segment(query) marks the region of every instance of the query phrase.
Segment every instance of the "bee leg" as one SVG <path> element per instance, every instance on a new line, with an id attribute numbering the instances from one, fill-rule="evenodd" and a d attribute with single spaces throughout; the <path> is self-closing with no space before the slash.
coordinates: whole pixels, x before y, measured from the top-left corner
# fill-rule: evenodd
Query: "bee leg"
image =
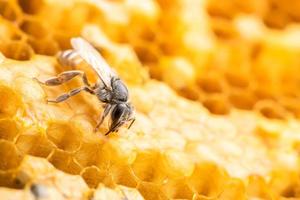
<path id="1" fill-rule="evenodd" d="M 111 127 L 105 135 L 107 135 L 111 133 L 112 132 L 118 132 L 119 131 L 118 127 L 122 124 L 124 123 L 121 121 L 117 123 L 117 125 L 116 123 L 114 127 Z M 137 119 L 134 118 L 132 119 L 130 120 L 132 120 L 129 126 L 128 125 L 128 129 L 130 129 L 132 125 L 135 121 Z"/>
<path id="2" fill-rule="evenodd" d="M 105 135 L 105 136 L 111 133 L 112 132 L 118 132 L 119 131 L 119 127 L 123 124 L 123 121 L 121 121 L 117 122 L 113 127 L 110 127 L 110 128 Z"/>
<path id="3" fill-rule="evenodd" d="M 105 136 L 109 135 L 110 133 L 116 131 L 114 132 L 118 132 L 118 130 L 113 130 L 116 128 L 114 127 L 112 128 L 110 128 L 105 134 Z"/>
<path id="4" fill-rule="evenodd" d="M 97 132 L 99 128 L 103 122 L 105 118 L 108 114 L 111 109 L 112 106 L 110 104 L 106 104 L 104 108 L 104 110 L 102 114 L 101 115 L 100 121 L 98 122 L 94 130 L 94 132 Z"/>
<path id="5" fill-rule="evenodd" d="M 77 88 L 70 91 L 69 92 L 62 95 L 53 100 L 48 99 L 47 102 L 58 103 L 62 102 L 66 100 L 72 96 L 73 96 L 84 90 L 88 91 L 89 90 L 88 88 L 84 86 L 84 87 Z"/>
<path id="6" fill-rule="evenodd" d="M 109 135 L 109 134 L 114 130 L 110 129 L 105 133 L 105 136 Z"/>
<path id="7" fill-rule="evenodd" d="M 58 76 L 54 77 L 51 78 L 45 81 L 41 81 L 36 78 L 33 79 L 37 80 L 40 84 L 43 84 L 49 86 L 54 86 L 62 84 L 70 80 L 79 75 L 81 76 L 84 83 L 86 85 L 89 87 L 90 87 L 90 85 L 88 81 L 85 73 L 79 70 L 69 70 L 71 71 L 66 71 L 59 74 Z"/>
<path id="8" fill-rule="evenodd" d="M 109 135 L 112 131 L 113 133 L 113 130 L 111 129 L 109 130 L 107 130 L 109 131 L 105 133 L 105 136 Z M 118 132 L 118 130 L 115 130 L 115 132 Z"/>
<path id="9" fill-rule="evenodd" d="M 133 124 L 134 123 L 136 119 L 134 118 L 130 120 L 132 121 L 131 122 L 129 126 L 128 127 L 129 130 Z"/>

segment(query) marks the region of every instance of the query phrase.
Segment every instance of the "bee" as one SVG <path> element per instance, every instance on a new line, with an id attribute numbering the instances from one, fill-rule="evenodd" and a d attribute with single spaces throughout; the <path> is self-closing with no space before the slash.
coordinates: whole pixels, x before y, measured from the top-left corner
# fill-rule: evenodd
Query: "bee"
<path id="1" fill-rule="evenodd" d="M 123 81 L 118 76 L 115 71 L 111 68 L 97 50 L 89 43 L 81 37 L 71 38 L 71 44 L 73 48 L 59 53 L 57 59 L 62 66 L 75 66 L 83 62 L 90 66 L 97 75 L 99 79 L 95 84 L 91 85 L 88 80 L 84 71 L 76 70 L 64 71 L 56 76 L 44 81 L 41 81 L 35 78 L 40 84 L 51 86 L 56 86 L 67 82 L 77 76 L 81 77 L 84 85 L 81 87 L 73 89 L 66 93 L 59 96 L 55 100 L 48 99 L 47 102 L 59 103 L 64 101 L 82 91 L 85 91 L 96 96 L 100 102 L 104 103 L 103 106 L 104 109 L 94 130 L 96 133 L 107 116 L 110 115 L 111 122 L 108 130 L 105 135 L 107 135 L 113 132 L 118 132 L 119 128 L 126 123 L 131 122 L 127 129 L 131 127 L 135 120 L 134 113 L 134 109 L 132 105 L 129 101 L 129 93 L 127 88 Z"/>

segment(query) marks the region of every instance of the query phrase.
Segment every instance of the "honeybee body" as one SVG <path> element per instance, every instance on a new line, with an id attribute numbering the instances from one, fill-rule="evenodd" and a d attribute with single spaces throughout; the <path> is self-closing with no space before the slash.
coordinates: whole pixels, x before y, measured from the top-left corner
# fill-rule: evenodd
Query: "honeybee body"
<path id="1" fill-rule="evenodd" d="M 108 65 L 98 52 L 87 42 L 81 38 L 72 38 L 71 43 L 74 49 L 67 50 L 59 53 L 57 59 L 61 65 L 74 67 L 83 62 L 87 64 L 95 71 L 99 78 L 99 80 L 95 85 L 90 85 L 84 72 L 78 70 L 64 71 L 56 77 L 51 78 L 43 82 L 38 80 L 40 83 L 51 86 L 58 85 L 66 82 L 79 75 L 81 76 L 84 84 L 84 86 L 79 88 L 74 89 L 69 92 L 58 97 L 54 100 L 47 100 L 50 102 L 58 103 L 66 100 L 70 97 L 75 95 L 82 91 L 88 92 L 96 96 L 100 102 L 104 103 L 104 110 L 100 120 L 94 130 L 97 131 L 102 123 L 105 117 L 110 114 L 111 122 L 108 132 L 105 135 L 115 131 L 117 132 L 124 123 L 131 121 L 129 129 L 135 120 L 133 116 L 133 106 L 130 104 L 128 90 L 124 83 Z"/>
<path id="2" fill-rule="evenodd" d="M 118 78 L 114 77 L 111 79 L 111 83 L 112 89 L 111 89 L 104 87 L 98 86 L 102 83 L 98 83 L 94 90 L 96 95 L 101 102 L 108 103 L 118 104 L 119 103 L 127 103 L 128 101 L 128 90 L 124 83 Z"/>

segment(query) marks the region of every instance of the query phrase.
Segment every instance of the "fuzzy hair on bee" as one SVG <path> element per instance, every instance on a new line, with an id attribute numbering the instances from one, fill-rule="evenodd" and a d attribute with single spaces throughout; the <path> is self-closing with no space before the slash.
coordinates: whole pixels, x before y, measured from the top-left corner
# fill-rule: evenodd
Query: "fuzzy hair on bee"
<path id="1" fill-rule="evenodd" d="M 70 39 L 73 49 L 66 50 L 59 53 L 57 59 L 62 66 L 68 66 L 75 67 L 84 61 L 88 66 L 92 68 L 95 73 L 98 77 L 98 81 L 94 84 L 90 84 L 85 73 L 80 70 L 73 70 L 65 71 L 44 81 L 36 79 L 40 84 L 51 86 L 56 86 L 67 82 L 77 76 L 81 77 L 83 82 L 83 86 L 78 88 L 73 89 L 66 93 L 59 96 L 55 100 L 48 99 L 47 102 L 60 103 L 81 92 L 81 91 L 85 91 L 96 96 L 100 102 L 104 104 L 104 109 L 95 128 L 95 132 L 98 131 L 105 118 L 109 116 L 111 120 L 108 130 L 105 135 L 107 135 L 113 132 L 118 132 L 119 128 L 123 126 L 125 123 L 130 122 L 128 130 L 135 121 L 134 114 L 134 109 L 129 100 L 129 93 L 127 87 L 117 74 L 94 47 L 84 39 L 80 37 Z"/>

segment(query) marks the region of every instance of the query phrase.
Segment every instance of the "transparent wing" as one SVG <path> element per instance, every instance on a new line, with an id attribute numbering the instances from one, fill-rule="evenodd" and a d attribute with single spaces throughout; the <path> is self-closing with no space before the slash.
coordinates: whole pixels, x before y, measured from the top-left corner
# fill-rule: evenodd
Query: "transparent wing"
<path id="1" fill-rule="evenodd" d="M 71 44 L 72 46 L 75 50 L 94 70 L 102 81 L 104 85 L 110 88 L 111 88 L 111 78 L 117 75 L 115 73 L 108 64 L 96 49 L 90 44 L 87 41 L 80 37 L 76 37 L 71 39 Z"/>

